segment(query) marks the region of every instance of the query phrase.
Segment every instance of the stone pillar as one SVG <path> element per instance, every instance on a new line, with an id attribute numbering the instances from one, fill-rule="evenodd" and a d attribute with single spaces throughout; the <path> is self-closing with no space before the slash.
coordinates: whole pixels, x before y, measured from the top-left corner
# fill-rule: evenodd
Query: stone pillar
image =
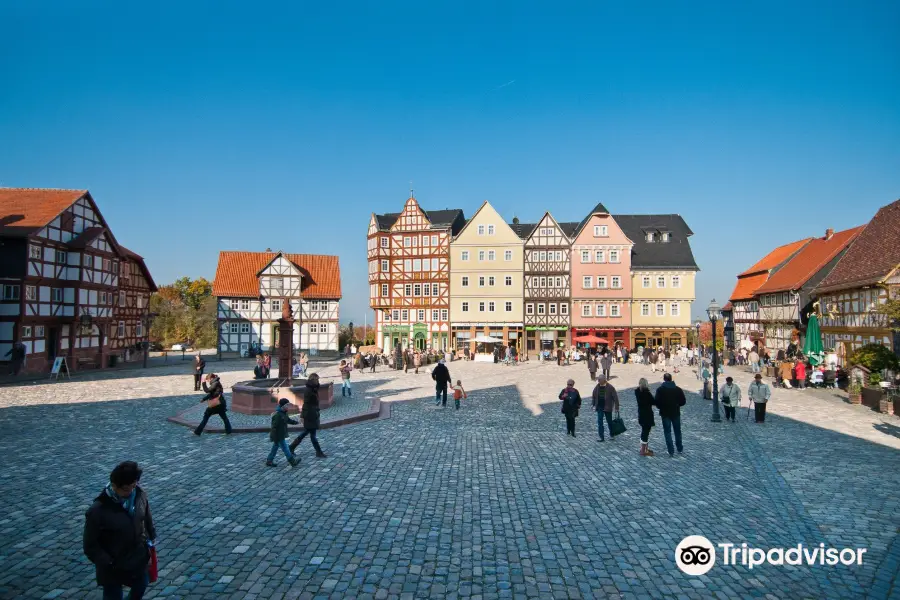
<path id="1" fill-rule="evenodd" d="M 282 316 L 278 321 L 279 327 L 278 363 L 279 369 L 279 378 L 286 379 L 290 379 L 292 372 L 293 344 L 293 330 L 294 320 L 290 303 L 287 298 L 282 300 L 284 306 Z"/>

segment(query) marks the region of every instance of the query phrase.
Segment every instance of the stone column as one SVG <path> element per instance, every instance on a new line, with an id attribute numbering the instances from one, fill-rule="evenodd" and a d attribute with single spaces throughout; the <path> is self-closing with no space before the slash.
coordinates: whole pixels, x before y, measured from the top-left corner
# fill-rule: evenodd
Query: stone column
<path id="1" fill-rule="evenodd" d="M 279 335 L 278 355 L 279 377 L 283 379 L 290 379 L 292 374 L 293 342 L 293 330 L 294 320 L 290 303 L 288 299 L 283 299 L 283 308 L 282 317 L 278 319 Z"/>

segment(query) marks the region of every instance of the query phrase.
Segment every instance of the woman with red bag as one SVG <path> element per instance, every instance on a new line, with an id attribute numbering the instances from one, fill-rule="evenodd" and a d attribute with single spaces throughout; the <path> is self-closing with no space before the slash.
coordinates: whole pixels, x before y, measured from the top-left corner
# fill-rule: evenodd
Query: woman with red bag
<path id="1" fill-rule="evenodd" d="M 202 419 L 193 433 L 198 436 L 202 433 L 209 419 L 213 415 L 219 415 L 224 424 L 226 434 L 232 433 L 232 427 L 226 413 L 226 404 L 223 387 L 217 374 L 213 373 L 207 375 L 207 380 L 203 384 L 203 389 L 206 394 L 199 402 L 207 402 L 207 406 Z"/>

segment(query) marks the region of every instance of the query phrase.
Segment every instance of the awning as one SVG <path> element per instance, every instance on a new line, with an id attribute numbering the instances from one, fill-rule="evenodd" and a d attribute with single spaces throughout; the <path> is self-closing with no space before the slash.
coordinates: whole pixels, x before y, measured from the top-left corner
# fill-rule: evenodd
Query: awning
<path id="1" fill-rule="evenodd" d="M 593 335 L 587 335 L 583 336 L 575 337 L 573 341 L 585 343 L 600 344 L 609 344 L 609 341 L 605 338 L 601 338 L 597 336 Z"/>
<path id="2" fill-rule="evenodd" d="M 473 339 L 476 343 L 501 343 L 504 340 L 484 335 L 480 335 Z"/>

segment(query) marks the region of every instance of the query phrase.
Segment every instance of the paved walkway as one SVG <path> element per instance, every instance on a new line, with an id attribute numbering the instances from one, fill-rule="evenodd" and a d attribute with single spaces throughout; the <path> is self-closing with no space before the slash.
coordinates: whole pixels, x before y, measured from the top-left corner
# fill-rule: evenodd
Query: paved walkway
<path id="1" fill-rule="evenodd" d="M 612 367 L 629 431 L 617 442 L 597 443 L 595 416 L 585 407 L 578 420 L 578 438 L 567 438 L 556 395 L 570 375 L 586 397 L 591 389 L 584 366 L 451 363 L 451 372 L 470 392 L 461 411 L 433 407 L 431 382 L 428 373 L 355 373 L 355 379 L 392 406 L 391 418 L 321 432 L 321 441 L 330 458 L 316 461 L 307 442 L 300 446 L 301 467 L 268 469 L 262 465 L 269 446 L 266 434 L 196 436 L 164 419 L 198 401 L 189 375 L 170 367 L 91 380 L 0 388 L 0 598 L 98 598 L 91 566 L 81 554 L 82 515 L 116 463 L 129 458 L 141 462 L 159 534 L 161 577 L 147 597 L 198 598 L 596 598 L 718 597 L 821 598 L 900 597 L 898 524 L 900 504 L 900 419 L 882 416 L 821 392 L 776 391 L 766 423 L 709 424 L 710 404 L 692 393 L 684 413 L 685 457 L 639 458 L 636 409 L 630 388 L 650 370 L 636 365 Z M 716 567 L 699 578 L 685 575 L 674 566 L 674 547 L 688 534 L 763 548 L 805 546 L 867 547 L 863 566 Z M 246 364 L 222 363 L 225 386 L 247 377 Z M 690 372 L 676 376 L 689 392 L 700 387 Z M 652 447 L 663 451 L 661 426 L 652 430 Z M 328 377 L 337 373 L 330 364 L 319 369 Z"/>

